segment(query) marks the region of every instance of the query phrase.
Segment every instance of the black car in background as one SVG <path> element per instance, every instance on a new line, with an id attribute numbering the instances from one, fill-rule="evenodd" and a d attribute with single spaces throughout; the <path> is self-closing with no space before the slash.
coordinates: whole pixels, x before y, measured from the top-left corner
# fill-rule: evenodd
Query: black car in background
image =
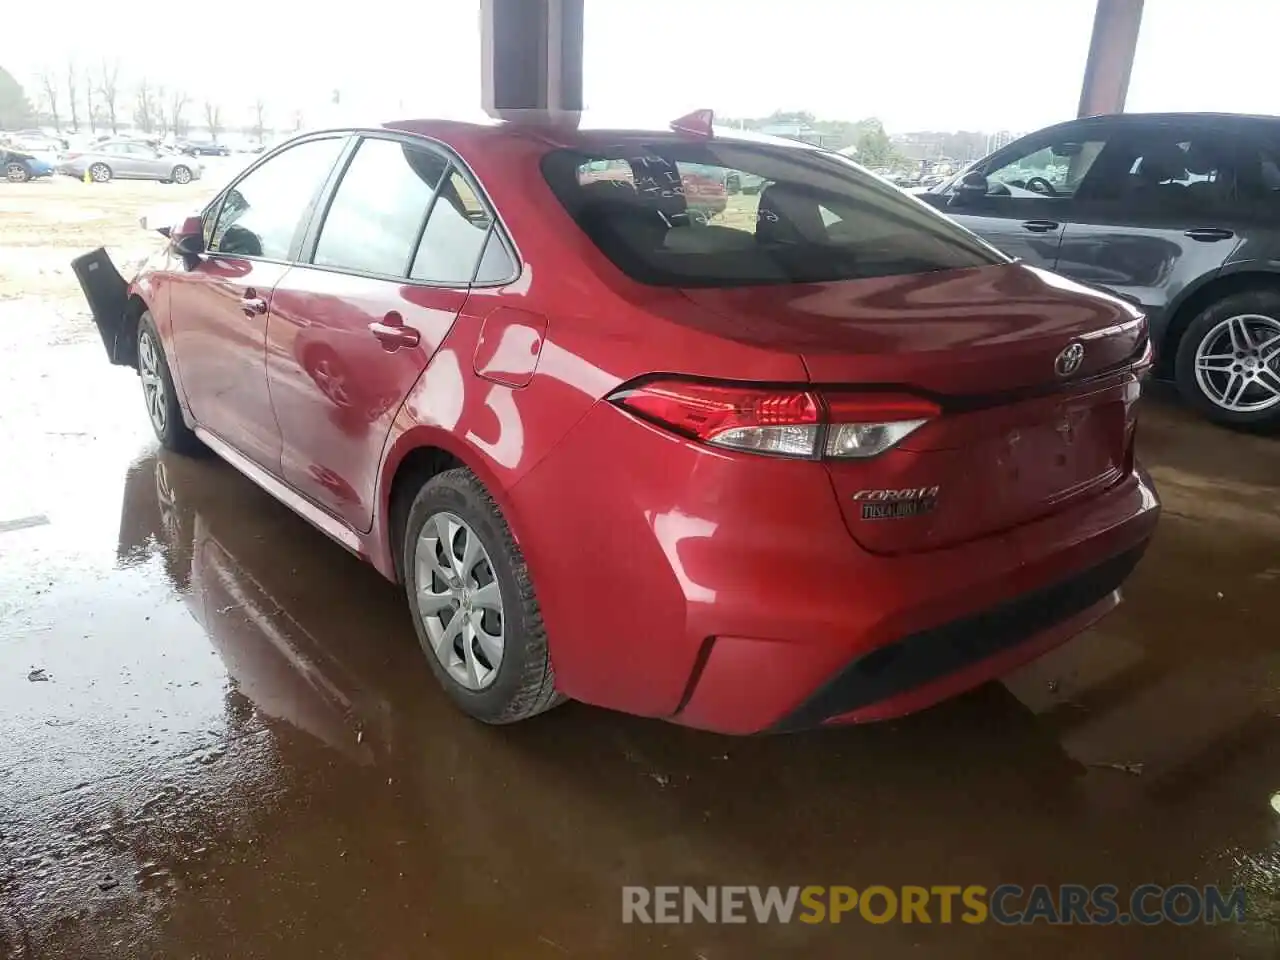
<path id="1" fill-rule="evenodd" d="M 179 151 L 189 156 L 195 157 L 206 156 L 231 156 L 231 150 L 227 145 L 209 141 L 185 140 L 175 145 Z"/>
<path id="2" fill-rule="evenodd" d="M 1280 427 L 1280 118 L 1216 114 L 1128 114 L 1077 119 L 1025 136 L 969 167 L 959 176 L 915 194 L 1009 254 L 1080 281 L 1103 287 L 1142 306 L 1148 314 L 1159 376 L 1175 380 L 1181 394 L 1211 419 L 1231 426 Z"/>

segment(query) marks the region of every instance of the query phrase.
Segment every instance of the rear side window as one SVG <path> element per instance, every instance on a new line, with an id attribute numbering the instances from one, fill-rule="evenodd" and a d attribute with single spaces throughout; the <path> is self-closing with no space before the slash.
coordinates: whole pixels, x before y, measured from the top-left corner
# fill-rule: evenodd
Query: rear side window
<path id="1" fill-rule="evenodd" d="M 468 285 L 475 274 L 479 258 L 489 234 L 492 218 L 465 179 L 457 170 L 453 170 L 444 182 L 432 207 L 410 273 L 412 279 L 445 284 Z"/>
<path id="2" fill-rule="evenodd" d="M 621 270 L 643 283 L 665 286 L 732 286 L 845 280 L 971 267 L 1006 262 L 1002 255 L 924 205 L 840 158 L 814 151 L 726 141 L 699 143 L 670 140 L 552 151 L 543 158 L 542 169 L 549 186 L 576 222 Z"/>
<path id="3" fill-rule="evenodd" d="M 1236 146 L 1232 137 L 1216 131 L 1187 130 L 1171 125 L 1129 131 L 1112 139 L 1083 185 L 1079 195 L 1083 199 L 1107 201 L 1125 205 L 1136 212 L 1170 214 L 1212 213 L 1233 205 L 1236 197 Z"/>
<path id="4" fill-rule="evenodd" d="M 320 231 L 312 261 L 317 265 L 403 278 L 434 194 L 447 167 L 447 161 L 434 152 L 391 140 L 365 139 L 359 146 L 339 184 Z"/>
<path id="5" fill-rule="evenodd" d="M 208 246 L 211 251 L 228 255 L 287 260 L 303 217 L 335 163 L 343 141 L 340 137 L 299 143 L 268 159 L 229 189 L 226 193 L 213 226 Z"/>

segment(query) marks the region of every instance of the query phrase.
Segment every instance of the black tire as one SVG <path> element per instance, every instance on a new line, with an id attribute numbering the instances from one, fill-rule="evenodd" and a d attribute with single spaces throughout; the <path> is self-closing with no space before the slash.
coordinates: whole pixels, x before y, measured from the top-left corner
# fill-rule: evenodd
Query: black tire
<path id="1" fill-rule="evenodd" d="M 91 165 L 88 169 L 89 174 L 93 182 L 102 183 L 108 182 L 114 177 L 111 168 L 105 163 L 98 162 Z"/>
<path id="2" fill-rule="evenodd" d="M 467 714 L 488 724 L 505 724 L 525 720 L 558 705 L 564 699 L 557 694 L 542 620 L 525 561 L 495 501 L 475 475 L 463 467 L 436 474 L 419 489 L 409 509 L 402 545 L 403 578 L 416 634 L 430 667 L 452 700 Z M 450 676 L 434 651 L 419 608 L 415 552 L 420 533 L 428 520 L 446 510 L 469 525 L 484 547 L 503 598 L 503 653 L 493 681 L 481 690 L 469 689 Z"/>
<path id="3" fill-rule="evenodd" d="M 144 311 L 139 320 L 137 334 L 137 351 L 139 376 L 143 386 L 144 402 L 154 431 L 162 446 L 179 453 L 192 454 L 202 452 L 203 444 L 185 422 L 164 351 L 162 342 L 149 312 Z M 156 374 L 164 391 L 159 406 L 163 416 L 157 417 L 152 411 L 151 395 L 147 386 L 147 362 L 144 358 L 148 338 L 152 346 L 156 363 Z"/>
<path id="4" fill-rule="evenodd" d="M 7 164 L 5 170 L 7 180 L 11 182 L 18 183 L 26 182 L 30 177 L 29 173 L 25 165 L 19 162 L 14 161 Z"/>
<path id="5" fill-rule="evenodd" d="M 1209 305 L 1190 323 L 1179 342 L 1175 359 L 1175 378 L 1178 390 L 1185 401 L 1213 422 L 1230 427 L 1258 430 L 1270 430 L 1280 427 L 1280 401 L 1267 409 L 1248 411 L 1226 409 L 1204 392 L 1196 377 L 1196 358 L 1198 350 L 1207 337 L 1218 335 L 1214 332 L 1223 321 L 1236 316 L 1254 314 L 1280 322 L 1280 289 L 1259 287 L 1229 295 Z M 1277 369 L 1274 360 L 1270 369 Z M 1272 380 L 1280 379 L 1280 372 Z"/>
<path id="6" fill-rule="evenodd" d="M 174 167 L 172 174 L 172 182 L 179 184 L 185 184 L 191 182 L 192 176 L 192 172 L 189 167 L 180 164 Z"/>

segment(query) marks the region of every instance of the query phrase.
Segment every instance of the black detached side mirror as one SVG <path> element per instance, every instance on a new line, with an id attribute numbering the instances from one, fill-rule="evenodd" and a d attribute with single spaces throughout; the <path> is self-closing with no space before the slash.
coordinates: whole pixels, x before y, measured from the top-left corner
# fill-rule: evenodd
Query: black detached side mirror
<path id="1" fill-rule="evenodd" d="M 202 235 L 186 235 L 176 238 L 174 244 L 174 249 L 180 254 L 184 256 L 193 257 L 198 256 L 205 252 L 205 245 Z"/>
<path id="2" fill-rule="evenodd" d="M 973 202 L 980 197 L 985 197 L 989 190 L 989 182 L 984 174 L 974 171 L 964 175 L 955 186 L 952 193 L 950 203 L 958 205 L 962 205 Z"/>

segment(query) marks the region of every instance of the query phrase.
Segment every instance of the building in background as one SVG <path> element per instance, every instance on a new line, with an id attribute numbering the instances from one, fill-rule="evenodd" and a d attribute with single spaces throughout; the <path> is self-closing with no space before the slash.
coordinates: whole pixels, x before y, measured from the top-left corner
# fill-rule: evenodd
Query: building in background
<path id="1" fill-rule="evenodd" d="M 1006 130 L 1002 130 L 991 134 L 988 138 L 985 153 L 991 153 L 1002 148 L 1017 139 L 1018 135 Z"/>

